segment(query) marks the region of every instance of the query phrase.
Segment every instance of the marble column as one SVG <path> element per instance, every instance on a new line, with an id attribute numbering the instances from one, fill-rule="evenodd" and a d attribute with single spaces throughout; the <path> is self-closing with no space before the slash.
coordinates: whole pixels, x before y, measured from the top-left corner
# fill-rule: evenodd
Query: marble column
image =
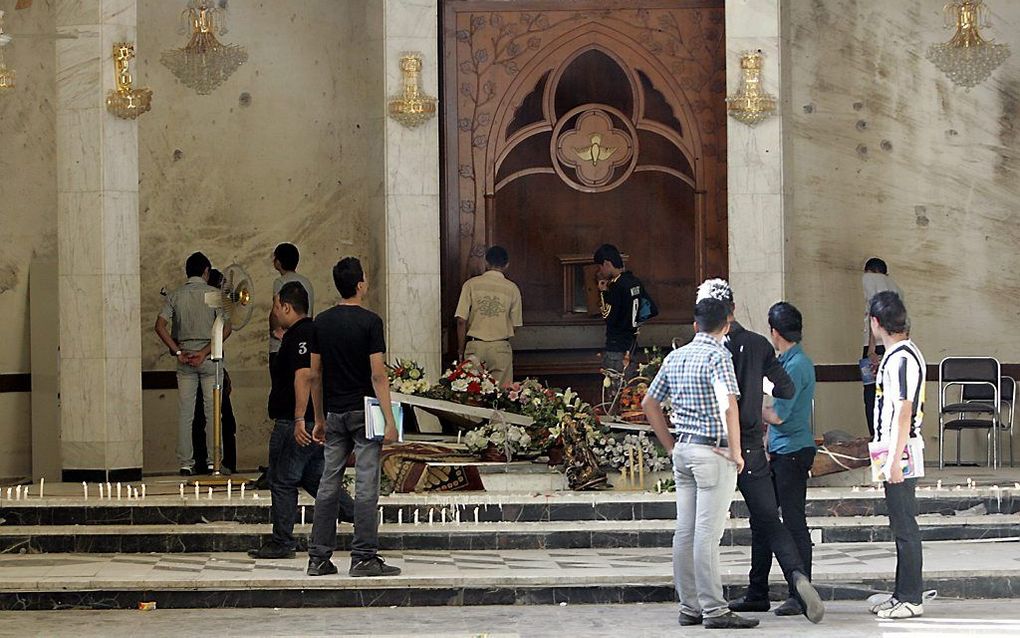
<path id="1" fill-rule="evenodd" d="M 136 4 L 135 0 L 55 0 L 57 32 L 75 37 L 56 40 L 58 239 L 58 272 L 60 316 L 60 443 L 64 480 L 95 480 L 112 477 L 131 480 L 141 478 L 142 452 L 137 122 L 117 119 L 105 111 L 105 93 L 114 87 L 113 43 L 136 40 Z"/>
<path id="2" fill-rule="evenodd" d="M 737 318 L 745 327 L 767 334 L 767 311 L 772 304 L 783 299 L 785 291 L 785 245 L 784 208 L 787 204 L 784 175 L 784 109 L 781 105 L 776 115 L 752 128 L 731 118 L 728 123 L 728 211 L 730 279 L 737 302 Z M 740 56 L 745 51 L 761 51 L 764 55 L 763 84 L 765 89 L 785 103 L 781 94 L 782 53 L 780 0 L 726 0 L 727 71 L 727 93 L 735 92 L 741 79 Z"/>
<path id="3" fill-rule="evenodd" d="M 386 280 L 388 347 L 390 358 L 411 358 L 424 365 L 430 379 L 435 380 L 441 371 L 439 153 L 439 125 L 437 117 L 416 128 L 407 129 L 388 116 L 385 123 Z M 397 94 L 401 87 L 399 59 L 403 52 L 420 52 L 424 55 L 422 76 L 423 90 L 430 95 L 438 97 L 438 0 L 385 0 L 384 21 L 384 52 L 387 96 Z"/>

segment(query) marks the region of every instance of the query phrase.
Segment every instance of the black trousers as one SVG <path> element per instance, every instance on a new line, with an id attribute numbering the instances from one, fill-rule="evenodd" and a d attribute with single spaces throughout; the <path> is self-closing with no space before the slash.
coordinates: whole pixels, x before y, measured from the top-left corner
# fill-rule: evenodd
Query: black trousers
<path id="1" fill-rule="evenodd" d="M 749 585 L 746 595 L 747 600 L 762 600 L 768 598 L 768 577 L 771 566 L 771 555 L 775 555 L 793 594 L 793 572 L 799 572 L 808 575 L 793 537 L 780 519 L 775 487 L 768 458 L 763 448 L 742 450 L 745 463 L 744 469 L 738 476 L 738 487 L 749 510 L 752 539 L 752 563 L 749 575 Z M 756 551 L 759 557 L 757 565 L 754 559 Z"/>
<path id="2" fill-rule="evenodd" d="M 806 484 L 809 472 L 815 458 L 815 447 L 802 449 L 790 454 L 772 454 L 771 464 L 773 484 L 777 502 L 781 510 L 783 525 L 789 533 L 796 547 L 802 566 L 801 571 L 810 579 L 812 566 L 812 543 L 806 521 Z M 772 563 L 772 552 L 767 540 L 755 535 L 752 530 L 751 581 L 750 591 L 768 593 L 768 579 Z"/>
<path id="3" fill-rule="evenodd" d="M 896 580 L 893 595 L 898 601 L 921 605 L 923 591 L 922 572 L 923 562 L 921 538 L 916 520 L 918 509 L 915 492 L 917 479 L 908 479 L 898 484 L 884 483 L 886 503 L 890 521 L 890 526 L 895 540 L 897 555 Z"/>
<path id="4" fill-rule="evenodd" d="M 231 399 L 231 384 L 229 376 L 224 369 L 223 376 L 221 411 L 221 429 L 223 453 L 223 459 L 222 464 L 232 471 L 236 471 L 237 467 L 236 454 L 236 422 L 232 408 Z M 201 469 L 212 465 L 211 455 L 206 445 L 206 423 L 202 395 L 199 391 L 196 402 L 196 410 L 192 428 L 192 433 L 195 467 Z M 212 423 L 207 425 L 212 428 Z"/>
<path id="5" fill-rule="evenodd" d="M 863 394 L 869 434 L 872 439 L 874 438 L 874 412 L 876 393 L 876 388 L 875 384 L 863 385 Z M 880 358 L 885 352 L 885 348 L 881 345 L 876 345 L 876 353 Z M 865 346 L 862 351 L 862 358 L 867 357 L 867 347 Z"/>

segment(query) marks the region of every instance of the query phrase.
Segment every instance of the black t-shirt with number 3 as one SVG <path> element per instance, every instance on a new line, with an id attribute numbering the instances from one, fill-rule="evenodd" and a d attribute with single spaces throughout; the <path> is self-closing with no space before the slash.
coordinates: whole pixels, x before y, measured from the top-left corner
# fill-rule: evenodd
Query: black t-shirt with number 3
<path id="1" fill-rule="evenodd" d="M 295 416 L 295 400 L 294 381 L 297 370 L 311 367 L 311 355 L 318 352 L 315 325 L 311 318 L 306 317 L 294 324 L 284 333 L 280 349 L 271 366 L 271 376 L 272 386 L 268 403 L 269 417 L 273 419 L 293 420 Z M 312 403 L 309 399 L 305 418 L 310 421 L 315 418 Z"/>

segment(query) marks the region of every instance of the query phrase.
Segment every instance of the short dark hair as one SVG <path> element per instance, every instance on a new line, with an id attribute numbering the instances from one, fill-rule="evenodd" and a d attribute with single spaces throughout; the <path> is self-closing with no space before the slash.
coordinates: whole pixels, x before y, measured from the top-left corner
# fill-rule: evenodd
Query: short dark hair
<path id="1" fill-rule="evenodd" d="M 864 267 L 865 272 L 871 272 L 884 274 L 888 274 L 888 268 L 886 262 L 880 258 L 876 257 L 868 259 Z"/>
<path id="2" fill-rule="evenodd" d="M 333 279 L 336 287 L 342 298 L 347 299 L 354 297 L 357 293 L 357 288 L 359 283 L 364 281 L 364 272 L 360 260 L 355 257 L 345 257 L 337 262 L 333 269 Z"/>
<path id="3" fill-rule="evenodd" d="M 211 262 L 202 252 L 195 252 L 187 258 L 185 268 L 187 277 L 200 277 L 204 274 L 206 270 L 211 268 Z"/>
<path id="4" fill-rule="evenodd" d="M 296 281 L 292 281 L 283 285 L 277 295 L 281 304 L 284 303 L 288 304 L 299 314 L 306 315 L 308 312 L 309 301 L 307 291 L 301 283 Z"/>
<path id="5" fill-rule="evenodd" d="M 222 272 L 217 269 L 211 268 L 209 272 L 208 284 L 213 287 L 217 288 L 221 288 L 223 283 L 224 278 Z"/>
<path id="6" fill-rule="evenodd" d="M 623 268 L 624 264 L 622 256 L 617 247 L 611 244 L 603 244 L 595 250 L 592 261 L 596 264 L 601 264 L 605 261 L 609 261 L 615 268 Z"/>
<path id="7" fill-rule="evenodd" d="M 700 300 L 695 306 L 694 315 L 699 332 L 710 333 L 714 333 L 720 330 L 726 323 L 730 310 L 729 306 L 725 302 L 711 298 Z"/>
<path id="8" fill-rule="evenodd" d="M 487 250 L 485 254 L 485 261 L 491 266 L 498 268 L 504 268 L 509 262 L 509 255 L 506 249 L 502 246 L 494 245 Z"/>
<path id="9" fill-rule="evenodd" d="M 904 304 L 899 294 L 893 291 L 882 291 L 872 297 L 869 304 L 869 316 L 877 319 L 880 326 L 887 332 L 891 334 L 904 334 L 908 333 L 910 326 L 908 314 Z"/>
<path id="10" fill-rule="evenodd" d="M 794 306 L 787 302 L 778 302 L 769 308 L 768 317 L 768 324 L 787 341 L 795 343 L 800 343 L 802 339 L 803 323 L 802 313 Z"/>
<path id="11" fill-rule="evenodd" d="M 281 243 L 274 250 L 274 257 L 279 261 L 280 265 L 284 270 L 291 271 L 295 271 L 299 262 L 299 252 L 296 246 L 290 243 Z"/>

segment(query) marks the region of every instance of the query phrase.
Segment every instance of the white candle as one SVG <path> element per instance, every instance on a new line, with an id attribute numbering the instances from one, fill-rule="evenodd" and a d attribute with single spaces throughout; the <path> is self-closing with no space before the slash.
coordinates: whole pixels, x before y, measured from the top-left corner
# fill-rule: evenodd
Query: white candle
<path id="1" fill-rule="evenodd" d="M 433 525 L 434 521 L 434 510 L 430 508 L 429 510 L 428 523 L 431 527 Z"/>
<path id="2" fill-rule="evenodd" d="M 107 499 L 112 499 L 113 492 L 112 490 L 112 486 L 110 482 L 106 482 L 106 495 Z"/>
<path id="3" fill-rule="evenodd" d="M 100 482 L 98 485 L 99 491 L 99 498 L 102 499 L 104 498 L 104 488 L 103 483 Z"/>
<path id="4" fill-rule="evenodd" d="M 258 493 L 256 492 L 254 492 L 252 498 L 255 500 L 260 500 L 260 497 Z"/>
<path id="5" fill-rule="evenodd" d="M 39 495 L 40 499 L 44 497 L 45 478 L 40 478 Z"/>
<path id="6" fill-rule="evenodd" d="M 941 490 L 942 488 L 942 480 L 937 480 L 936 488 L 937 490 Z"/>
<path id="7" fill-rule="evenodd" d="M 88 499 L 88 486 L 87 482 L 82 481 L 83 493 L 83 499 L 87 501 Z"/>
<path id="8" fill-rule="evenodd" d="M 200 488 L 199 483 L 200 482 L 196 481 L 194 486 L 195 498 L 198 499 L 200 498 Z"/>
<path id="9" fill-rule="evenodd" d="M 454 511 L 454 518 L 456 526 L 461 524 L 461 511 L 459 507 L 456 507 Z"/>
<path id="10" fill-rule="evenodd" d="M 228 478 L 227 485 L 227 500 L 231 500 L 232 498 L 232 480 Z"/>
<path id="11" fill-rule="evenodd" d="M 447 516 L 446 515 L 446 511 L 445 506 L 441 511 L 441 523 L 445 525 Z"/>
<path id="12" fill-rule="evenodd" d="M 459 429 L 458 431 L 457 438 L 457 444 L 460 445 L 461 443 L 461 439 L 462 433 Z"/>
<path id="13" fill-rule="evenodd" d="M 117 491 L 117 500 L 121 500 L 122 492 L 122 484 L 118 481 L 116 485 Z"/>
<path id="14" fill-rule="evenodd" d="M 403 524 L 403 513 L 402 509 L 398 509 L 398 520 L 397 522 L 398 526 Z"/>
<path id="15" fill-rule="evenodd" d="M 29 494 L 30 486 L 25 486 L 23 495 L 25 500 L 29 500 Z"/>
<path id="16" fill-rule="evenodd" d="M 246 483 L 242 483 L 241 485 L 240 492 L 240 498 L 243 500 L 245 497 Z"/>
<path id="17" fill-rule="evenodd" d="M 126 494 L 127 500 L 132 500 L 132 488 L 129 484 L 127 487 L 127 492 Z"/>
<path id="18" fill-rule="evenodd" d="M 134 490 L 134 496 L 135 500 L 139 500 L 140 498 L 144 498 L 144 496 L 140 496 L 139 490 L 136 487 Z"/>
<path id="19" fill-rule="evenodd" d="M 474 520 L 475 524 L 479 524 L 479 507 L 476 506 L 474 509 Z"/>
<path id="20" fill-rule="evenodd" d="M 208 498 L 210 501 L 213 497 L 213 489 L 214 488 L 210 487 L 208 489 Z"/>
<path id="21" fill-rule="evenodd" d="M 146 498 L 146 485 L 142 482 L 141 489 L 141 498 L 144 499 Z"/>
<path id="22" fill-rule="evenodd" d="M 383 508 L 379 506 L 378 513 L 378 517 L 379 524 L 380 526 L 383 522 L 384 518 L 383 512 Z"/>
<path id="23" fill-rule="evenodd" d="M 306 507 L 302 505 L 301 510 L 301 525 L 305 525 L 306 517 Z"/>
<path id="24" fill-rule="evenodd" d="M 184 490 L 185 488 L 184 483 L 180 483 L 179 486 L 180 498 L 183 499 L 185 498 Z"/>
<path id="25" fill-rule="evenodd" d="M 420 524 L 419 515 L 419 511 L 417 508 L 414 510 L 413 519 L 414 525 L 418 525 Z"/>
<path id="26" fill-rule="evenodd" d="M 22 496 L 22 489 L 21 485 L 17 485 L 16 487 L 15 494 L 15 500 L 16 500 L 20 501 Z"/>

